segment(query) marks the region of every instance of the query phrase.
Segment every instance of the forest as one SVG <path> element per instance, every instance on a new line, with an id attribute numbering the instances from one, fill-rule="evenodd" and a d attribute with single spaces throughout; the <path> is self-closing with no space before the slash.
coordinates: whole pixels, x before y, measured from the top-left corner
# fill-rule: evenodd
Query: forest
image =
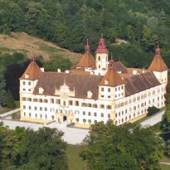
<path id="1" fill-rule="evenodd" d="M 162 53 L 169 67 L 170 65 L 170 28 L 169 30 L 170 22 L 170 1 L 166 0 L 99 0 L 47 0 L 0 0 L 0 33 L 8 34 L 11 32 L 25 32 L 56 43 L 60 46 L 76 52 L 82 52 L 84 41 L 88 38 L 92 46 L 93 52 L 95 51 L 99 37 L 100 37 L 102 33 L 106 40 L 108 48 L 114 59 L 120 59 L 129 66 L 138 67 L 147 67 L 153 56 L 156 44 L 159 43 L 162 49 Z"/>

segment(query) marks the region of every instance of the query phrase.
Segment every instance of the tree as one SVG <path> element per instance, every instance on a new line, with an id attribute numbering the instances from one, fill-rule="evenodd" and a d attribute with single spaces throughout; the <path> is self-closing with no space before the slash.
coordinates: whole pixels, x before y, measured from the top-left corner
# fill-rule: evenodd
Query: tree
<path id="1" fill-rule="evenodd" d="M 166 156 L 169 157 L 170 157 L 170 140 L 168 140 L 166 144 L 165 151 Z"/>
<path id="2" fill-rule="evenodd" d="M 86 140 L 87 145 L 87 149 L 86 149 L 81 153 L 81 157 L 86 160 L 90 170 L 106 170 L 110 169 L 115 170 L 130 170 L 128 169 L 135 170 L 160 169 L 159 165 L 159 161 L 162 155 L 162 145 L 161 141 L 159 137 L 155 135 L 151 129 L 141 129 L 140 127 L 136 127 L 131 125 L 126 125 L 118 127 L 114 126 L 112 122 L 108 122 L 105 126 L 103 123 L 98 123 L 92 126 L 90 133 Z"/>
<path id="3" fill-rule="evenodd" d="M 67 164 L 67 160 L 65 152 L 66 145 L 62 140 L 61 138 L 63 134 L 55 129 L 43 128 L 35 132 L 29 129 L 19 128 L 19 127 L 14 130 L 11 130 L 7 128 L 1 127 L 0 128 L 0 154 L 1 152 L 0 159 L 0 169 L 7 170 L 11 169 L 14 170 L 33 170 L 31 169 L 40 170 L 67 170 L 68 168 Z"/>
<path id="4" fill-rule="evenodd" d="M 69 70 L 71 68 L 72 64 L 69 59 L 61 57 L 62 56 L 56 56 L 52 58 L 50 58 L 52 59 L 46 62 L 44 62 L 43 67 L 44 67 L 46 71 L 57 71 L 58 69 L 62 69 L 60 70 L 64 71 L 68 69 Z"/>

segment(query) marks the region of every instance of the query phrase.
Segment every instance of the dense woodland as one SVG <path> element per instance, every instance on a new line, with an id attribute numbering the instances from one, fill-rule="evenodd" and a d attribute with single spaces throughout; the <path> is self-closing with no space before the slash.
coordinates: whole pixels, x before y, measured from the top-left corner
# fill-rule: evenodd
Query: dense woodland
<path id="1" fill-rule="evenodd" d="M 166 0 L 99 0 L 47 0 L 0 0 L 0 33 L 10 33 L 11 31 L 18 32 L 24 31 L 32 35 L 38 36 L 56 43 L 62 47 L 79 52 L 83 50 L 83 43 L 87 37 L 91 41 L 93 52 L 97 46 L 97 42 L 102 33 L 106 39 L 107 45 L 112 54 L 115 59 L 120 59 L 129 66 L 145 67 L 148 65 L 153 55 L 156 42 L 159 41 L 160 45 L 163 49 L 163 55 L 170 67 L 170 28 L 169 30 L 170 22 L 170 1 Z M 125 40 L 126 43 L 117 44 L 117 39 Z"/>

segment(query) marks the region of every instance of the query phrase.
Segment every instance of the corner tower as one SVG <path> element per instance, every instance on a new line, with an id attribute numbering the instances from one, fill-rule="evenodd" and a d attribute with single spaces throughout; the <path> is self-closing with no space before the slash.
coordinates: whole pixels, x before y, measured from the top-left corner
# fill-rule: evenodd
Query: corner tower
<path id="1" fill-rule="evenodd" d="M 98 47 L 96 51 L 96 74 L 99 75 L 103 75 L 107 72 L 108 66 L 108 51 L 106 47 L 104 38 L 102 36 L 99 41 Z"/>
<path id="2" fill-rule="evenodd" d="M 163 84 L 167 85 L 168 81 L 168 68 L 163 59 L 161 55 L 161 49 L 158 47 L 160 46 L 158 46 L 155 51 L 155 55 L 148 69 L 150 71 L 152 71 L 161 84 Z"/>

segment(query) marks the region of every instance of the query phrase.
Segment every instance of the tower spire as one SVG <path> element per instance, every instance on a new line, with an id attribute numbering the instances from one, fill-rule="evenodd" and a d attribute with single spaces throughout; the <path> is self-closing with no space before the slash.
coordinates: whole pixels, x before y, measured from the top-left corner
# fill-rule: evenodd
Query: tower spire
<path id="1" fill-rule="evenodd" d="M 87 38 L 85 48 L 85 52 L 90 52 L 90 47 L 88 39 Z"/>
<path id="2" fill-rule="evenodd" d="M 157 44 L 157 46 L 155 50 L 155 54 L 157 55 L 161 55 L 161 50 L 159 45 L 159 41 Z"/>
<path id="3" fill-rule="evenodd" d="M 97 47 L 96 53 L 108 53 L 108 51 L 105 44 L 105 41 L 102 34 L 98 44 L 98 49 Z"/>

